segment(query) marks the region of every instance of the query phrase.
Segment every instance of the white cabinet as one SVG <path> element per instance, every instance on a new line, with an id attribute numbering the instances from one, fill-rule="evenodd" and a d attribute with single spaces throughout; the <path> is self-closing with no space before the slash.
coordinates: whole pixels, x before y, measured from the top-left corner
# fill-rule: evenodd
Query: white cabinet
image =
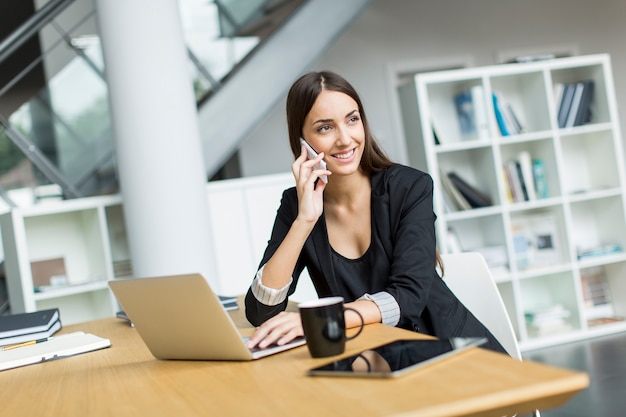
<path id="1" fill-rule="evenodd" d="M 434 199 L 438 242 L 442 252 L 479 250 L 484 254 L 491 266 L 523 350 L 626 329 L 626 223 L 623 151 L 609 55 L 593 55 L 522 64 L 509 64 L 416 75 L 413 83 L 402 88 L 403 116 L 411 165 L 431 173 L 436 185 Z M 561 128 L 558 122 L 563 86 L 593 80 L 590 110 L 579 124 Z M 460 210 L 442 182 L 452 172 L 491 201 L 487 204 Z M 524 165 L 519 163 L 521 159 L 530 160 L 530 174 L 526 178 L 536 192 L 536 197 L 515 188 L 505 166 L 520 174 Z M 507 102 L 524 129 L 518 131 L 512 122 L 504 132 L 499 125 L 496 110 L 504 111 Z M 469 117 L 470 126 L 461 123 L 460 117 Z M 456 102 L 459 98 L 467 98 L 465 107 Z M 537 173 L 531 173 L 535 162 Z"/>
<path id="2" fill-rule="evenodd" d="M 128 263 L 129 253 L 124 248 L 125 235 L 121 199 L 117 196 L 71 200 L 23 209 L 15 209 L 1 215 L 0 219 L 5 255 L 5 267 L 11 308 L 13 312 L 27 312 L 59 306 L 63 323 L 68 324 L 99 318 L 112 316 L 117 307 L 106 282 L 114 277 L 114 261 L 124 260 Z M 49 265 L 42 268 L 42 272 L 34 273 L 36 263 L 48 261 Z M 115 243 L 115 252 L 111 250 Z"/>
<path id="3" fill-rule="evenodd" d="M 288 188 L 294 186 L 294 178 L 292 172 L 211 182 L 207 185 L 211 230 L 221 293 L 225 295 L 245 294 L 254 276 L 270 236 L 283 191 Z M 301 275 L 296 291 L 290 299 L 294 301 L 302 301 L 317 298 L 316 292 L 305 268 Z"/>
<path id="4" fill-rule="evenodd" d="M 5 268 L 12 312 L 27 312 L 56 307 L 60 309 L 63 323 L 68 324 L 113 316 L 119 307 L 107 284 L 110 279 L 132 276 L 131 256 L 129 251 L 121 196 L 106 196 L 60 201 L 30 208 L 15 209 L 0 215 L 0 223 L 5 255 Z M 220 294 L 238 295 L 246 292 L 255 273 L 270 235 L 283 190 L 293 185 L 293 174 L 286 173 L 265 176 L 210 182 L 206 186 L 210 220 L 210 232 L 214 247 Z M 299 301 L 317 297 L 313 286 L 305 271 L 299 282 L 298 288 L 292 299 Z M 43 269 L 53 270 L 44 277 L 48 282 L 53 275 L 52 282 L 37 283 L 37 263 L 41 261 L 52 262 Z M 63 265 L 63 273 L 58 272 L 59 262 Z"/>

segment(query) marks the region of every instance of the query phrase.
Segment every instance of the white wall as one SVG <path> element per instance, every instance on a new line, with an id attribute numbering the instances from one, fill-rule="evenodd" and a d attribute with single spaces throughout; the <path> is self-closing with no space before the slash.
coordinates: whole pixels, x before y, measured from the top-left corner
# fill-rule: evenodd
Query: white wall
<path id="1" fill-rule="evenodd" d="M 390 156 L 398 161 L 405 162 L 403 136 L 393 92 L 395 88 L 388 75 L 389 68 L 415 65 L 427 67 L 437 63 L 462 61 L 474 65 L 489 65 L 497 63 L 499 54 L 514 51 L 525 52 L 570 49 L 582 54 L 609 53 L 612 57 L 617 98 L 621 111 L 622 131 L 625 131 L 626 103 L 626 0 L 447 0 L 374 0 L 371 5 L 324 56 L 314 69 L 330 69 L 346 77 L 357 89 L 361 95 L 374 133 Z M 283 100 L 247 138 L 240 152 L 243 175 L 248 176 L 289 171 L 292 158 L 287 142 Z M 319 30 L 324 30 L 322 18 Z"/>

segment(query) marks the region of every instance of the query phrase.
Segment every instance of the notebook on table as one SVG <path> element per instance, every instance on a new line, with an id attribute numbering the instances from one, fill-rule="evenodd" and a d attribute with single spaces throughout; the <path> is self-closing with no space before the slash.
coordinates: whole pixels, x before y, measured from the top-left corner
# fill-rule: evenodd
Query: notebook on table
<path id="1" fill-rule="evenodd" d="M 304 339 L 297 339 L 285 345 L 251 350 L 246 345 L 246 339 L 242 336 L 217 296 L 201 274 L 187 274 L 157 277 L 124 279 L 109 281 L 109 286 L 151 353 L 158 359 L 203 360 L 254 360 L 305 344 Z"/>
<path id="2" fill-rule="evenodd" d="M 65 334 L 58 336 L 54 336 L 42 341 L 33 341 L 32 344 L 24 344 L 24 346 L 0 350 L 0 371 L 13 368 L 60 359 L 76 355 L 110 347 L 111 343 L 109 339 L 104 338 L 88 333 L 78 331 L 71 333 Z"/>

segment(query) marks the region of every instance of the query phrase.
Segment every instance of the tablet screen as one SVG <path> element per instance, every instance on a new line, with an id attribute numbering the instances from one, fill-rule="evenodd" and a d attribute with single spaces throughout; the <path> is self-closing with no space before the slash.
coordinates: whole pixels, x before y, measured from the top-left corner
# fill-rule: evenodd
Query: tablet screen
<path id="1" fill-rule="evenodd" d="M 364 351 L 352 356 L 334 361 L 313 369 L 309 370 L 309 375 L 327 375 L 365 377 L 392 377 L 402 375 L 407 372 L 437 361 L 486 342 L 486 338 L 452 338 L 448 339 L 408 340 L 399 340 L 371 349 Z"/>

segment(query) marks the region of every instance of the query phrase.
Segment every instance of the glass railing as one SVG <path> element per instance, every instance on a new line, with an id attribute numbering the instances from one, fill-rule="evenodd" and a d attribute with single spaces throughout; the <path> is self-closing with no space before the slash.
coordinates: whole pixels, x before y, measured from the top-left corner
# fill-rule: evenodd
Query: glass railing
<path id="1" fill-rule="evenodd" d="M 104 76 L 104 65 L 97 29 L 95 11 L 92 0 L 65 1 L 63 9 L 31 36 L 39 41 L 40 54 L 28 61 L 12 80 L 0 87 L 0 102 L 16 103 L 12 105 L 0 105 L 0 212 L 13 205 L 22 206 L 54 198 L 68 198 L 118 192 L 118 188 L 107 86 Z M 188 51 L 190 74 L 199 106 L 210 97 L 245 59 L 303 0 L 179 0 L 181 21 Z M 63 0 L 50 0 L 48 6 Z"/>
<path id="2" fill-rule="evenodd" d="M 107 86 L 103 75 L 104 67 L 97 37 L 88 36 L 96 26 L 93 8 L 86 9 L 76 0 L 32 36 L 39 41 L 40 55 L 33 57 L 10 83 L 0 87 L 0 97 L 10 97 L 15 104 L 7 109 L 3 106 L 2 122 L 3 128 L 0 134 L 0 148 L 8 153 L 0 155 L 4 162 L 0 172 L 0 183 L 11 201 L 6 204 L 24 205 L 50 198 L 70 198 L 104 193 L 117 190 L 116 171 L 114 167 L 113 148 Z M 21 103 L 14 99 L 18 97 L 25 98 Z"/>

